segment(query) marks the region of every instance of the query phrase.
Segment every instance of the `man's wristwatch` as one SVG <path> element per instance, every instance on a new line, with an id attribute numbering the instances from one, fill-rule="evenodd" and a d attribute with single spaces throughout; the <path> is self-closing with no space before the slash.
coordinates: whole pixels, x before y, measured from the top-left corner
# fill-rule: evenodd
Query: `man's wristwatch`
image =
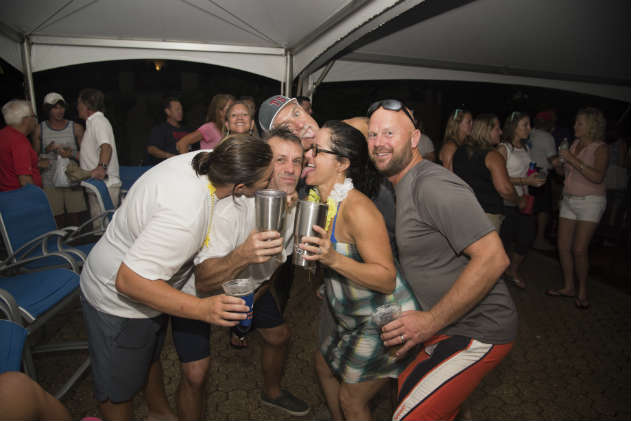
<path id="1" fill-rule="evenodd" d="M 107 164 L 103 163 L 99 163 L 98 166 L 104 168 L 102 169 L 107 170 L 108 166 Z"/>

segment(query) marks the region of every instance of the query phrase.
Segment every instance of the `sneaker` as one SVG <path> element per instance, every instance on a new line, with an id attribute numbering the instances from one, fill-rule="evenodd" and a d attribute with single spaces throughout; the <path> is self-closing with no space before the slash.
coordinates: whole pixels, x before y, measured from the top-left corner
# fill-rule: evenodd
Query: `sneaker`
<path id="1" fill-rule="evenodd" d="M 279 397 L 275 399 L 271 399 L 267 397 L 262 392 L 260 399 L 263 404 L 272 407 L 282 410 L 294 416 L 302 416 L 308 414 L 310 410 L 309 404 L 299 399 L 286 390 L 282 389 Z"/>

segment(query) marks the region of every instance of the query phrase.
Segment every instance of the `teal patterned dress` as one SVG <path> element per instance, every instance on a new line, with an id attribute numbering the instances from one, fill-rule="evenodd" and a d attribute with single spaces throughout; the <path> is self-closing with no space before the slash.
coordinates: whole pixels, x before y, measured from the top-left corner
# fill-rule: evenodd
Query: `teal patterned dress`
<path id="1" fill-rule="evenodd" d="M 321 313 L 320 328 L 320 350 L 332 373 L 340 380 L 346 383 L 356 383 L 386 377 L 396 378 L 408 363 L 408 359 L 395 360 L 393 348 L 385 347 L 380 337 L 379 327 L 374 323 L 371 316 L 380 305 L 393 302 L 399 303 L 402 311 L 419 310 L 418 305 L 411 289 L 397 271 L 395 290 L 390 294 L 383 294 L 358 285 L 326 266 L 324 270 L 325 299 Z M 351 244 L 337 242 L 334 236 L 337 214 L 333 224 L 331 242 L 338 253 L 361 262 L 362 260 L 355 246 Z M 407 354 L 413 357 L 413 352 Z"/>

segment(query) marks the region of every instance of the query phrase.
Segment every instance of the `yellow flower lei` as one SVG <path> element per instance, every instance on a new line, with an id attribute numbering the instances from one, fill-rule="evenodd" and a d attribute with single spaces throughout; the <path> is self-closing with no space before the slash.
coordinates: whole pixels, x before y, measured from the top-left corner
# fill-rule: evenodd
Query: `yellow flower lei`
<path id="1" fill-rule="evenodd" d="M 328 198 L 327 201 L 328 208 L 325 227 L 324 228 L 327 232 L 331 222 L 335 216 L 337 212 L 337 204 L 332 198 Z M 311 188 L 307 200 L 311 202 L 315 202 L 317 203 L 321 201 L 319 194 L 315 188 Z"/>
<path id="2" fill-rule="evenodd" d="M 210 213 L 208 225 L 207 233 L 206 237 L 204 241 L 204 247 L 208 247 L 210 243 L 210 236 L 212 221 L 212 217 L 213 217 L 216 194 L 215 196 L 216 189 L 213 184 L 209 181 L 208 186 L 209 193 L 211 201 Z"/>

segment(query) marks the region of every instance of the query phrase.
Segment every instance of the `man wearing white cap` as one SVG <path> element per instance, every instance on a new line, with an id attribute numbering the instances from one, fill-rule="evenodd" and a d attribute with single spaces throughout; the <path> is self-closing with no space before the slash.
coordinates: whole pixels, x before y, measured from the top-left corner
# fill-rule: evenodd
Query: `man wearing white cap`
<path id="1" fill-rule="evenodd" d="M 79 214 L 87 209 L 82 189 L 78 187 L 58 187 L 54 185 L 53 176 L 55 174 L 58 157 L 74 159 L 78 161 L 79 157 L 79 150 L 84 132 L 83 127 L 77 123 L 63 118 L 68 104 L 60 93 L 50 92 L 44 97 L 42 113 L 47 119 L 41 122 L 36 128 L 33 134 L 33 146 L 37 153 L 45 154 L 51 164 L 48 169 L 42 171 L 42 177 L 43 187 L 52 209 L 58 228 L 70 225 L 78 226 L 80 223 Z"/>

